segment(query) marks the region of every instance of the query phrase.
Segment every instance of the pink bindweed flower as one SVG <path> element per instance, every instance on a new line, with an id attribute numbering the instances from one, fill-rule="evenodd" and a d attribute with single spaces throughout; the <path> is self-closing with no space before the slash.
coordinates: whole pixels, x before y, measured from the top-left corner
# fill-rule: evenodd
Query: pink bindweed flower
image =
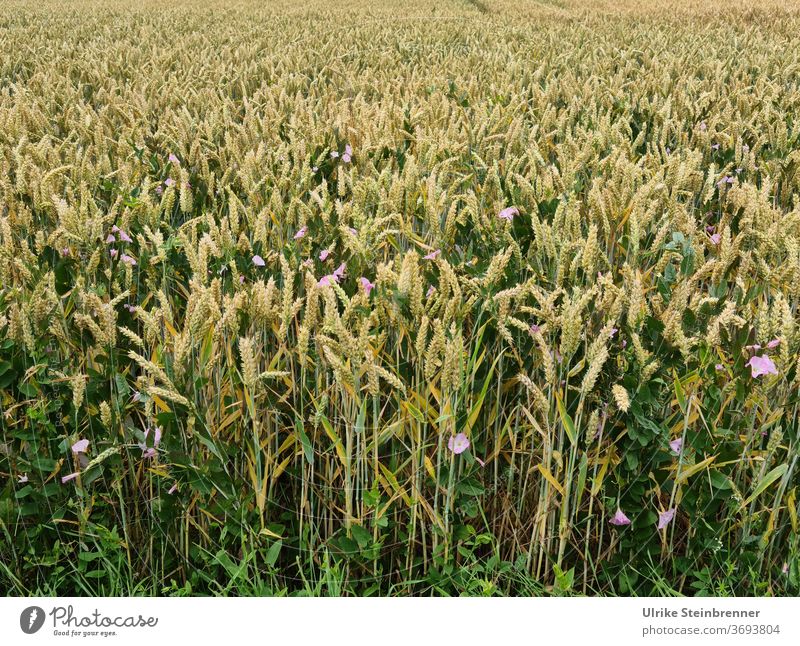
<path id="1" fill-rule="evenodd" d="M 347 153 L 345 153 L 342 157 L 342 161 L 345 163 L 350 163 L 351 161 L 351 155 Z"/>
<path id="2" fill-rule="evenodd" d="M 170 178 L 167 178 L 164 182 L 164 184 L 168 187 L 170 187 L 174 185 L 175 183 L 174 179 Z"/>
<path id="3" fill-rule="evenodd" d="M 485 462 L 481 459 L 479 457 L 475 456 L 475 459 L 479 464 L 482 468 L 485 467 Z"/>
<path id="4" fill-rule="evenodd" d="M 428 260 L 434 260 L 440 255 L 441 251 L 440 249 L 436 249 L 422 258 Z"/>
<path id="5" fill-rule="evenodd" d="M 311 259 L 306 259 L 300 264 L 305 268 L 309 268 L 313 266 L 313 260 Z"/>
<path id="6" fill-rule="evenodd" d="M 613 517 L 609 521 L 609 523 L 616 526 L 623 526 L 630 525 L 631 521 L 619 507 Z"/>
<path id="7" fill-rule="evenodd" d="M 717 233 L 715 233 L 710 236 L 710 241 L 715 245 L 719 245 L 721 241 L 721 234 Z"/>
<path id="8" fill-rule="evenodd" d="M 118 250 L 112 248 L 109 253 L 112 258 L 115 258 L 118 254 Z"/>
<path id="9" fill-rule="evenodd" d="M 470 442 L 466 435 L 462 432 L 450 437 L 447 448 L 457 455 L 462 453 L 468 449 L 470 445 Z"/>
<path id="10" fill-rule="evenodd" d="M 116 240 L 115 236 L 113 234 L 109 234 L 105 240 L 106 244 L 110 244 L 115 242 Z"/>
<path id="11" fill-rule="evenodd" d="M 351 156 L 353 151 L 352 152 L 352 147 L 348 144 L 346 144 L 345 147 L 345 155 Z"/>
<path id="12" fill-rule="evenodd" d="M 610 332 L 610 338 L 613 338 L 616 334 L 618 332 L 618 328 L 614 327 L 613 326 Z"/>
<path id="13" fill-rule="evenodd" d="M 763 375 L 773 374 L 778 376 L 778 372 L 774 363 L 770 357 L 766 356 L 756 356 L 754 355 L 746 365 L 752 368 L 752 377 L 756 378 Z"/>
<path id="14" fill-rule="evenodd" d="M 426 293 L 426 297 L 429 298 L 436 292 L 436 287 L 432 285 L 430 285 Z"/>
<path id="15" fill-rule="evenodd" d="M 370 282 L 368 278 L 362 276 L 359 280 L 364 289 L 367 296 L 371 295 L 370 294 L 371 290 L 375 288 L 375 283 Z"/>
<path id="16" fill-rule="evenodd" d="M 334 269 L 333 275 L 337 278 L 337 282 L 343 278 L 345 274 L 346 270 L 346 263 L 341 263 L 339 267 L 335 270 Z"/>
<path id="17" fill-rule="evenodd" d="M 331 158 L 335 158 L 334 159 L 339 157 L 339 155 L 338 151 L 332 151 L 330 154 Z"/>
<path id="18" fill-rule="evenodd" d="M 338 283 L 338 277 L 332 273 L 328 275 L 324 276 L 319 280 L 318 285 L 320 287 L 329 287 L 337 283 Z"/>
<path id="19" fill-rule="evenodd" d="M 358 236 L 358 230 L 353 227 L 348 227 L 348 230 L 350 234 L 356 237 Z"/>
<path id="20" fill-rule="evenodd" d="M 132 401 L 137 402 L 141 400 L 141 393 L 138 391 L 134 391 L 134 393 L 132 397 Z"/>
<path id="21" fill-rule="evenodd" d="M 302 238 L 307 234 L 307 230 L 308 230 L 307 226 L 303 226 L 294 234 L 293 239 L 297 240 Z"/>
<path id="22" fill-rule="evenodd" d="M 780 339 L 779 338 L 775 338 L 768 342 L 766 347 L 769 349 L 773 349 L 777 347 L 780 343 Z"/>
<path id="23" fill-rule="evenodd" d="M 125 304 L 124 306 L 126 310 L 128 310 L 131 314 L 135 313 L 137 307 L 129 304 Z"/>
<path id="24" fill-rule="evenodd" d="M 162 195 L 163 193 L 163 189 L 160 185 L 155 188 L 155 191 L 157 195 Z"/>
<path id="25" fill-rule="evenodd" d="M 120 241 L 130 243 L 134 242 L 132 240 L 126 232 L 120 229 L 118 233 Z"/>
<path id="26" fill-rule="evenodd" d="M 253 264 L 258 267 L 262 267 L 265 266 L 265 262 L 263 258 L 259 255 L 253 255 L 252 260 Z"/>
<path id="27" fill-rule="evenodd" d="M 78 477 L 80 473 L 76 472 L 75 472 L 62 477 L 61 480 L 62 484 L 64 484 Z"/>
<path id="28" fill-rule="evenodd" d="M 23 484 L 28 482 L 29 480 L 27 474 L 23 474 L 18 476 L 18 484 Z"/>
<path id="29" fill-rule="evenodd" d="M 501 210 L 498 216 L 500 219 L 504 219 L 510 222 L 514 221 L 513 220 L 514 216 L 519 215 L 519 211 L 517 207 L 512 206 Z"/>
<path id="30" fill-rule="evenodd" d="M 720 149 L 720 144 L 718 143 L 716 143 L 712 145 L 711 148 L 716 151 Z"/>
<path id="31" fill-rule="evenodd" d="M 707 128 L 706 122 L 704 121 L 702 121 L 699 126 L 701 131 L 705 131 Z"/>
<path id="32" fill-rule="evenodd" d="M 531 333 L 535 335 L 541 331 L 541 327 L 537 324 L 532 324 L 529 329 Z"/>
<path id="33" fill-rule="evenodd" d="M 242 284 L 244 284 L 245 280 L 245 276 L 241 275 L 240 275 L 239 279 L 239 283 Z"/>
<path id="34" fill-rule="evenodd" d="M 169 162 L 178 166 L 180 166 L 180 162 L 176 155 L 172 153 L 170 153 L 168 158 Z"/>
<path id="35" fill-rule="evenodd" d="M 678 438 L 669 442 L 670 449 L 678 455 L 681 451 L 683 443 L 683 438 Z"/>
<path id="36" fill-rule="evenodd" d="M 69 247 L 65 247 L 61 249 L 60 254 L 61 252 L 62 257 L 66 257 L 70 255 L 70 251 Z"/>
<path id="37" fill-rule="evenodd" d="M 174 493 L 178 488 L 178 487 L 177 483 L 174 483 L 167 493 L 170 495 L 174 494 Z"/>
<path id="38" fill-rule="evenodd" d="M 312 168 L 312 172 L 317 173 L 319 169 L 318 170 L 318 166 L 313 166 Z"/>
<path id="39" fill-rule="evenodd" d="M 331 252 L 327 249 L 325 249 L 320 252 L 319 256 L 319 260 L 324 262 L 329 256 Z"/>
<path id="40" fill-rule="evenodd" d="M 81 439 L 74 443 L 71 448 L 72 452 L 75 454 L 85 453 L 89 445 L 89 440 L 85 439 Z"/>
<path id="41" fill-rule="evenodd" d="M 677 510 L 673 508 L 659 513 L 659 516 L 657 528 L 659 530 L 664 529 L 673 519 Z"/>
<path id="42" fill-rule="evenodd" d="M 782 567 L 782 573 L 784 574 L 788 574 L 789 570 L 788 562 L 784 562 L 783 566 Z"/>
<path id="43" fill-rule="evenodd" d="M 141 447 L 143 451 L 142 457 L 145 458 L 150 459 L 154 457 L 155 457 L 156 453 L 155 448 Z"/>
<path id="44" fill-rule="evenodd" d="M 715 370 L 720 371 L 724 370 L 724 368 L 723 364 L 719 363 L 718 362 L 715 366 Z"/>
<path id="45" fill-rule="evenodd" d="M 137 262 L 134 258 L 127 254 L 123 254 L 120 258 L 121 261 L 131 266 L 136 266 Z"/>

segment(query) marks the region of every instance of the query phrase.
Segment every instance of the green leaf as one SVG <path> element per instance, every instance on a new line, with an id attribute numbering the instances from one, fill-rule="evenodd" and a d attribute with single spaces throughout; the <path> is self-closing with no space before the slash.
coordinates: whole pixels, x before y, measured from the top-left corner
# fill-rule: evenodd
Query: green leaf
<path id="1" fill-rule="evenodd" d="M 556 400 L 559 413 L 564 428 L 568 436 L 571 445 L 575 444 L 577 440 L 577 435 L 572 418 L 569 415 L 566 410 L 559 394 L 556 392 Z"/>
<path id="2" fill-rule="evenodd" d="M 759 484 L 751 495 L 744 501 L 740 504 L 740 510 L 748 505 L 771 485 L 785 474 L 789 465 L 785 463 L 771 470 Z"/>
<path id="3" fill-rule="evenodd" d="M 356 541 L 361 549 L 365 548 L 370 542 L 372 538 L 369 532 L 365 529 L 359 525 L 355 524 L 351 526 L 351 532 L 353 537 Z"/>
<path id="4" fill-rule="evenodd" d="M 269 566 L 273 567 L 277 561 L 282 547 L 282 541 L 279 540 L 274 542 L 270 547 L 267 553 L 266 557 L 266 561 Z"/>

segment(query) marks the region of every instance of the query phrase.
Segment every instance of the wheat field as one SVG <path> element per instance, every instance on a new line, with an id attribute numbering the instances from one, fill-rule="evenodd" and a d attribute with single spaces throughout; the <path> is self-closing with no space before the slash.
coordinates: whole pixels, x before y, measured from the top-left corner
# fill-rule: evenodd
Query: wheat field
<path id="1" fill-rule="evenodd" d="M 800 4 L 757 0 L 750 9 L 697 1 L 363 0 L 155 2 L 0 0 L 0 592 L 7 594 L 422 595 L 793 595 L 800 591 L 800 546 L 797 533 L 800 258 Z"/>

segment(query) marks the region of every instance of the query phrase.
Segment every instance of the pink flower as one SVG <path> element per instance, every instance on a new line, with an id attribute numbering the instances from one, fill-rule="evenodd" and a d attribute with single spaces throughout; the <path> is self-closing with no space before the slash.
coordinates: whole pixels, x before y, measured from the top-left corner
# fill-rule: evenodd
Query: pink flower
<path id="1" fill-rule="evenodd" d="M 137 263 L 135 259 L 129 255 L 127 254 L 123 254 L 120 258 L 121 261 L 131 266 L 135 266 Z"/>
<path id="2" fill-rule="evenodd" d="M 155 188 L 155 192 L 159 195 L 160 195 L 163 193 L 163 189 L 160 185 Z"/>
<path id="3" fill-rule="evenodd" d="M 297 231 L 293 237 L 293 239 L 297 240 L 303 238 L 307 233 L 307 226 L 303 226 Z"/>
<path id="4" fill-rule="evenodd" d="M 318 285 L 320 287 L 328 287 L 338 283 L 338 277 L 332 273 L 328 275 L 324 276 L 319 280 Z"/>
<path id="5" fill-rule="evenodd" d="M 174 179 L 170 178 L 167 178 L 164 183 L 165 185 L 169 187 L 174 185 L 175 183 Z"/>
<path id="6" fill-rule="evenodd" d="M 149 459 L 155 457 L 156 453 L 155 449 L 153 448 L 142 447 L 143 453 L 142 457 L 144 458 L 148 458 Z"/>
<path id="7" fill-rule="evenodd" d="M 331 252 L 327 249 L 322 250 L 319 255 L 319 260 L 324 262 L 329 256 Z"/>
<path id="8" fill-rule="evenodd" d="M 719 363 L 718 362 L 715 366 L 715 370 L 720 371 L 724 370 L 724 368 L 723 364 Z"/>
<path id="9" fill-rule="evenodd" d="M 367 278 L 362 276 L 360 279 L 361 284 L 363 287 L 367 296 L 371 295 L 370 294 L 371 290 L 375 288 L 375 284 L 371 282 Z"/>
<path id="10" fill-rule="evenodd" d="M 436 259 L 438 255 L 440 255 L 441 251 L 440 249 L 436 249 L 436 250 L 430 253 L 423 257 L 423 259 L 428 260 L 434 260 Z"/>
<path id="11" fill-rule="evenodd" d="M 338 151 L 332 151 L 330 154 L 331 158 L 335 158 L 334 159 L 339 157 L 339 155 Z"/>
<path id="12" fill-rule="evenodd" d="M 613 326 L 610 332 L 610 338 L 613 338 L 616 334 L 618 332 L 618 328 L 614 327 Z"/>
<path id="13" fill-rule="evenodd" d="M 789 570 L 788 562 L 784 562 L 783 566 L 782 567 L 782 573 L 784 574 L 788 574 Z"/>
<path id="14" fill-rule="evenodd" d="M 346 144 L 345 149 L 345 155 L 351 156 L 352 154 L 352 149 L 350 145 L 348 144 Z"/>
<path id="15" fill-rule="evenodd" d="M 180 162 L 176 155 L 170 153 L 168 158 L 169 162 L 178 166 L 180 166 Z"/>
<path id="16" fill-rule="evenodd" d="M 244 284 L 245 280 L 245 276 L 241 275 L 240 274 L 239 280 L 240 284 Z"/>
<path id="17" fill-rule="evenodd" d="M 72 445 L 71 450 L 75 454 L 85 453 L 89 445 L 89 440 L 85 439 L 81 439 Z"/>
<path id="18" fill-rule="evenodd" d="M 62 257 L 66 257 L 69 256 L 70 252 L 70 249 L 67 247 L 65 247 L 61 249 L 61 253 Z"/>
<path id="19" fill-rule="evenodd" d="M 112 258 L 115 258 L 118 254 L 118 250 L 112 248 L 109 253 Z"/>
<path id="20" fill-rule="evenodd" d="M 258 267 L 262 267 L 265 266 L 265 262 L 263 258 L 259 255 L 253 255 L 252 260 L 253 264 Z"/>
<path id="21" fill-rule="evenodd" d="M 346 263 L 342 263 L 335 271 L 334 269 L 333 275 L 337 278 L 337 282 L 344 277 L 344 276 L 346 269 Z"/>
<path id="22" fill-rule="evenodd" d="M 62 485 L 78 477 L 80 473 L 76 472 L 62 477 L 61 482 L 62 480 Z"/>
<path id="23" fill-rule="evenodd" d="M 498 216 L 500 219 L 504 219 L 510 222 L 514 221 L 513 220 L 514 216 L 519 215 L 519 210 L 515 207 L 511 206 L 501 210 Z"/>
<path id="24" fill-rule="evenodd" d="M 126 232 L 120 229 L 119 231 L 119 235 L 120 241 L 131 243 L 132 239 L 130 238 Z"/>
<path id="25" fill-rule="evenodd" d="M 357 237 L 358 235 L 358 230 L 352 227 L 348 227 L 348 230 L 350 234 Z"/>
<path id="26" fill-rule="evenodd" d="M 154 446 L 157 447 L 160 443 L 162 436 L 162 430 L 160 427 L 156 427 L 154 431 Z"/>
<path id="27" fill-rule="evenodd" d="M 710 236 L 710 241 L 715 245 L 719 245 L 721 241 L 721 234 L 717 233 L 715 233 Z"/>
<path id="28" fill-rule="evenodd" d="M 485 467 L 485 462 L 481 459 L 479 457 L 475 456 L 475 460 L 479 463 L 482 468 Z"/>
<path id="29" fill-rule="evenodd" d="M 700 130 L 705 131 L 707 128 L 706 122 L 704 121 L 703 120 L 700 124 Z"/>
<path id="30" fill-rule="evenodd" d="M 169 489 L 167 493 L 171 495 L 172 494 L 176 491 L 178 487 L 177 483 L 174 483 L 172 487 Z"/>
<path id="31" fill-rule="evenodd" d="M 426 293 L 426 297 L 429 298 L 436 292 L 436 288 L 432 285 L 430 285 Z"/>
<path id="32" fill-rule="evenodd" d="M 746 365 L 751 367 L 752 373 L 752 377 L 755 378 L 764 375 L 773 374 L 777 376 L 778 372 L 774 363 L 771 358 L 765 355 L 760 357 L 754 355 Z"/>
<path id="33" fill-rule="evenodd" d="M 535 334 L 539 332 L 540 332 L 541 328 L 538 324 L 533 324 L 530 326 L 530 330 L 531 334 Z"/>
<path id="34" fill-rule="evenodd" d="M 780 338 L 776 338 L 768 342 L 766 347 L 769 349 L 773 349 L 779 345 L 780 343 Z"/>
<path id="35" fill-rule="evenodd" d="M 346 163 L 350 163 L 351 161 L 351 155 L 347 153 L 345 153 L 342 157 L 342 161 Z"/>
<path id="36" fill-rule="evenodd" d="M 460 454 L 467 450 L 470 445 L 470 441 L 464 433 L 460 433 L 450 437 L 448 443 L 448 448 L 455 454 Z"/>
<path id="37" fill-rule="evenodd" d="M 617 526 L 621 526 L 630 525 L 631 521 L 624 513 L 619 507 L 614 516 L 609 520 L 610 524 Z"/>
<path id="38" fill-rule="evenodd" d="M 313 266 L 313 260 L 311 259 L 307 259 L 300 264 L 305 268 L 309 268 Z"/>
<path id="39" fill-rule="evenodd" d="M 669 445 L 673 452 L 679 454 L 681 451 L 683 443 L 683 438 L 678 438 L 671 441 L 670 440 Z"/>
<path id="40" fill-rule="evenodd" d="M 751 344 L 753 345 L 749 345 L 745 346 L 745 349 L 752 351 L 756 351 L 761 349 L 761 345 L 757 344 Z"/>
<path id="41" fill-rule="evenodd" d="M 27 483 L 29 479 L 28 478 L 27 474 L 23 474 L 18 476 L 18 484 L 22 484 Z"/>
<path id="42" fill-rule="evenodd" d="M 664 529 L 673 519 L 675 515 L 676 510 L 674 509 L 669 509 L 663 512 L 659 513 L 659 516 L 657 528 L 659 530 Z"/>
<path id="43" fill-rule="evenodd" d="M 107 237 L 105 242 L 108 244 L 114 243 L 116 240 L 115 236 L 113 234 L 109 234 Z"/>

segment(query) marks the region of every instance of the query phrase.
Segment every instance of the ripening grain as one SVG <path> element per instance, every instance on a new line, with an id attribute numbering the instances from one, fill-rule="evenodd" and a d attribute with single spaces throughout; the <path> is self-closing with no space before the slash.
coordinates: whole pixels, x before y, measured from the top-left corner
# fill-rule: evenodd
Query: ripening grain
<path id="1" fill-rule="evenodd" d="M 800 11 L 795 3 L 758 0 L 751 9 L 675 0 L 655 9 L 650 2 L 509 1 L 415 0 L 129 3 L 101 0 L 66 3 L 0 0 L 0 547 L 0 592 L 47 594 L 797 594 L 800 575 L 797 529 L 800 258 Z"/>

